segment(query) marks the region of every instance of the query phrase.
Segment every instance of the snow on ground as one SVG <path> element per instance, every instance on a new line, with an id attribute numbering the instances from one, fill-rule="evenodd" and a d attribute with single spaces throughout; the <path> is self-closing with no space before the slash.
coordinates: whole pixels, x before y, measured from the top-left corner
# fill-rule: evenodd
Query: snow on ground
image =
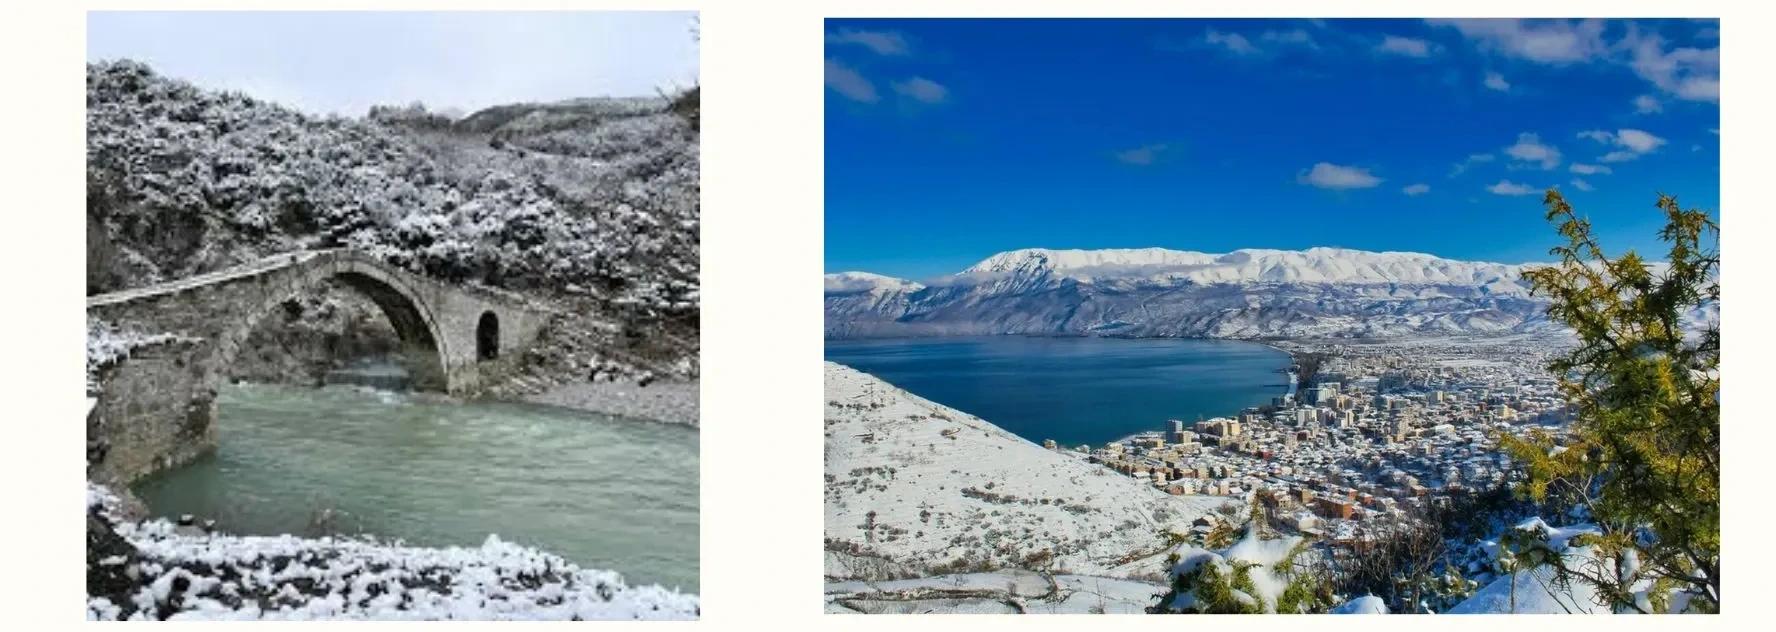
<path id="1" fill-rule="evenodd" d="M 1380 598 L 1372 595 L 1365 595 L 1351 600 L 1333 609 L 1330 614 L 1385 614 L 1389 613 L 1384 601 Z"/>
<path id="2" fill-rule="evenodd" d="M 826 585 L 827 611 L 837 613 L 1012 613 L 1045 614 L 1119 613 L 1140 614 L 1167 590 L 1165 586 L 1157 583 L 1088 575 L 1047 575 L 1025 570 L 1003 571 L 934 576 L 912 579 L 873 582 L 861 581 L 834 581 Z"/>
<path id="3" fill-rule="evenodd" d="M 825 440 L 826 487 L 825 514 L 827 549 L 850 555 L 884 559 L 897 569 L 913 569 L 919 574 L 1007 568 L 1039 568 L 1061 573 L 1108 575 L 1125 563 L 1158 553 L 1167 545 L 1166 532 L 1187 530 L 1192 520 L 1229 501 L 1221 497 L 1173 496 L 1071 454 L 1047 450 L 980 419 L 924 399 L 846 366 L 825 364 L 826 419 Z M 829 578 L 846 579 L 855 571 L 828 564 Z"/>
<path id="4" fill-rule="evenodd" d="M 1610 608 L 1599 605 L 1603 601 L 1592 586 L 1582 581 L 1556 582 L 1554 569 L 1548 565 L 1501 576 L 1449 611 L 1453 614 L 1492 614 L 1505 613 L 1528 614 L 1610 614 Z M 1596 552 L 1590 546 L 1571 546 L 1571 541 L 1578 536 L 1599 533 L 1594 525 L 1584 524 L 1565 527 L 1553 527 L 1538 517 L 1532 517 L 1514 526 L 1513 530 L 1536 534 L 1551 551 L 1561 552 L 1568 567 L 1577 567 L 1595 558 Z M 1500 539 L 1483 541 L 1480 546 L 1490 558 L 1497 559 L 1501 551 Z"/>
<path id="5" fill-rule="evenodd" d="M 135 523 L 115 517 L 118 498 L 103 488 L 88 483 L 88 508 L 115 525 L 116 533 L 136 549 L 136 555 L 107 557 L 98 564 L 131 565 L 125 572 L 136 588 L 126 597 L 88 596 L 88 619 L 369 619 L 454 620 L 521 619 L 587 620 L 602 619 L 696 619 L 700 613 L 699 597 L 653 586 L 628 587 L 616 572 L 581 569 L 557 556 L 490 537 L 481 547 L 418 548 L 356 539 L 233 536 L 207 533 L 158 520 Z"/>

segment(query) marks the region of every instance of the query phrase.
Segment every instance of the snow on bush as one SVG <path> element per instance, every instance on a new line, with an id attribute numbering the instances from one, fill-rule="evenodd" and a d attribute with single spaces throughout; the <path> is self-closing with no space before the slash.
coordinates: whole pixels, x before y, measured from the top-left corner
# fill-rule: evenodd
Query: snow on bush
<path id="1" fill-rule="evenodd" d="M 1178 560 L 1171 569 L 1172 591 L 1162 598 L 1157 610 L 1176 613 L 1290 613 L 1310 610 L 1310 585 L 1296 560 L 1305 550 L 1306 541 L 1298 536 L 1264 538 L 1255 523 L 1249 524 L 1242 538 L 1220 552 L 1189 545 L 1180 545 L 1173 551 Z"/>
<path id="2" fill-rule="evenodd" d="M 88 596 L 88 619 L 250 619 L 305 620 L 315 619 L 510 620 L 696 619 L 700 612 L 699 597 L 655 586 L 629 587 L 615 572 L 581 569 L 557 556 L 490 537 L 481 547 L 417 548 L 362 539 L 233 536 L 204 533 L 161 520 L 131 522 L 117 517 L 118 498 L 105 488 L 88 483 L 88 514 L 104 518 L 135 550 L 133 555 L 100 559 L 99 565 L 133 565 L 124 572 L 135 581 L 127 594 Z"/>

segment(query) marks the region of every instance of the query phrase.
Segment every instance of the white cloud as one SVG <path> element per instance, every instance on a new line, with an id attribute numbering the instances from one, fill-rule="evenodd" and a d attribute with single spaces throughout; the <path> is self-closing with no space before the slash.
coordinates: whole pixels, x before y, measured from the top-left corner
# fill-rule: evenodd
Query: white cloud
<path id="1" fill-rule="evenodd" d="M 1644 131 L 1636 129 L 1620 129 L 1616 135 L 1617 143 L 1637 153 L 1648 153 L 1665 144 L 1666 140 Z"/>
<path id="2" fill-rule="evenodd" d="M 1418 58 L 1426 58 L 1431 54 L 1432 46 L 1430 42 L 1420 39 L 1390 35 L 1386 35 L 1382 41 L 1376 47 L 1376 51 Z"/>
<path id="3" fill-rule="evenodd" d="M 906 55 L 910 53 L 910 47 L 903 34 L 893 31 L 878 31 L 842 29 L 835 33 L 828 33 L 825 40 L 830 43 L 862 46 L 879 55 L 892 56 Z"/>
<path id="4" fill-rule="evenodd" d="M 1569 166 L 1572 173 L 1588 175 L 1603 174 L 1608 174 L 1612 173 L 1612 168 L 1600 165 L 1593 165 L 1581 163 L 1574 163 Z"/>
<path id="5" fill-rule="evenodd" d="M 1599 157 L 1600 162 L 1622 162 L 1632 160 L 1642 155 L 1650 153 L 1667 144 L 1666 140 L 1643 130 L 1624 128 L 1613 132 L 1605 130 L 1591 130 L 1580 132 L 1577 136 L 1619 148 Z"/>
<path id="6" fill-rule="evenodd" d="M 1663 39 L 1656 34 L 1643 34 L 1637 26 L 1632 25 L 1620 45 L 1630 52 L 1629 64 L 1636 74 L 1666 93 L 1683 100 L 1711 102 L 1719 102 L 1719 48 L 1703 49 L 1688 47 L 1680 47 L 1665 51 Z"/>
<path id="7" fill-rule="evenodd" d="M 1598 142 L 1605 143 L 1613 142 L 1614 133 L 1604 130 L 1588 130 L 1577 133 L 1577 137 L 1584 139 L 1590 139 Z"/>
<path id="8" fill-rule="evenodd" d="M 1537 134 L 1524 132 L 1520 134 L 1516 143 L 1504 149 L 1504 153 L 1516 160 L 1525 163 L 1538 164 L 1542 170 L 1550 170 L 1558 166 L 1561 161 L 1561 152 L 1556 148 L 1541 142 Z"/>
<path id="9" fill-rule="evenodd" d="M 1455 164 L 1449 176 L 1454 177 L 1463 173 L 1470 167 L 1475 164 L 1484 163 L 1489 163 L 1495 160 L 1495 155 L 1488 153 L 1482 153 L 1478 154 L 1471 154 L 1462 162 Z"/>
<path id="10" fill-rule="evenodd" d="M 833 59 L 827 59 L 825 63 L 825 85 L 845 97 L 858 102 L 873 103 L 879 101 L 880 97 L 873 83 L 854 70 Z"/>
<path id="11" fill-rule="evenodd" d="M 1222 49 L 1235 55 L 1250 57 L 1269 57 L 1287 48 L 1302 48 L 1316 50 L 1320 48 L 1318 43 L 1308 31 L 1302 29 L 1282 30 L 1266 30 L 1249 37 L 1240 33 L 1210 29 L 1205 32 L 1203 41 L 1211 47 Z M 1165 46 L 1168 51 L 1176 47 Z"/>
<path id="12" fill-rule="evenodd" d="M 1568 21 L 1564 20 L 1482 19 L 1436 19 L 1428 21 L 1433 24 L 1453 27 L 1465 37 L 1476 42 L 1482 49 L 1539 63 L 1559 65 L 1590 60 L 1606 53 L 1607 46 L 1602 36 L 1604 23 L 1598 20 Z"/>
<path id="13" fill-rule="evenodd" d="M 1518 196 L 1527 195 L 1531 195 L 1537 192 L 1536 189 L 1528 185 L 1512 182 L 1508 180 L 1502 180 L 1485 188 L 1490 192 L 1497 195 Z"/>
<path id="14" fill-rule="evenodd" d="M 948 89 L 937 82 L 921 77 L 912 77 L 905 81 L 894 82 L 890 85 L 896 93 L 923 103 L 932 104 L 940 103 L 948 99 Z"/>
<path id="15" fill-rule="evenodd" d="M 1141 166 L 1153 165 L 1164 151 L 1168 149 L 1168 145 L 1163 144 L 1152 144 L 1117 152 L 1113 155 L 1118 161 L 1127 164 Z"/>
<path id="16" fill-rule="evenodd" d="M 1260 39 L 1266 42 L 1279 44 L 1304 46 L 1310 48 L 1317 48 L 1317 43 L 1307 31 L 1300 29 L 1285 31 L 1266 31 L 1260 34 Z"/>
<path id="17" fill-rule="evenodd" d="M 1512 85 L 1499 73 L 1495 71 L 1487 71 L 1483 84 L 1486 88 L 1497 91 L 1508 92 Z"/>
<path id="18" fill-rule="evenodd" d="M 1576 189 L 1589 192 L 1594 190 L 1594 187 L 1584 180 L 1579 178 L 1572 178 L 1571 183 Z"/>
<path id="19" fill-rule="evenodd" d="M 1254 55 L 1260 52 L 1246 37 L 1237 33 L 1224 33 L 1210 28 L 1205 35 L 1205 41 L 1212 45 L 1220 46 L 1237 55 Z"/>
<path id="20" fill-rule="evenodd" d="M 1428 184 L 1420 183 L 1416 183 L 1407 186 L 1402 189 L 1403 193 L 1408 196 L 1417 196 L 1430 192 L 1430 187 Z"/>
<path id="21" fill-rule="evenodd" d="M 1363 168 L 1337 165 L 1320 161 L 1310 169 L 1298 175 L 1299 182 L 1326 189 L 1346 189 L 1369 188 L 1377 186 L 1382 180 Z"/>
<path id="22" fill-rule="evenodd" d="M 1684 100 L 1719 103 L 1719 48 L 1667 47 L 1668 42 L 1652 29 L 1628 21 L 1623 37 L 1613 42 L 1605 40 L 1605 22 L 1601 20 L 1433 19 L 1428 23 L 1454 28 L 1483 51 L 1549 65 L 1563 65 L 1594 62 L 1625 66 L 1666 94 Z M 1697 30 L 1698 37 L 1703 37 L 1710 28 Z"/>
<path id="23" fill-rule="evenodd" d="M 1662 103 L 1658 98 L 1649 94 L 1635 97 L 1633 102 L 1636 112 L 1640 114 L 1646 114 L 1662 112 Z"/>

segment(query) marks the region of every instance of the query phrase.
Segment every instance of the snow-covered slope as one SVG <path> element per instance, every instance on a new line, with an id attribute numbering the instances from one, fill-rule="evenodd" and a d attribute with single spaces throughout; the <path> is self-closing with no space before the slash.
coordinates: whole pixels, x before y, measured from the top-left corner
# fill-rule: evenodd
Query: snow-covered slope
<path id="1" fill-rule="evenodd" d="M 833 337 L 1026 333 L 1250 338 L 1280 336 L 1386 336 L 1416 334 L 1497 333 L 1545 327 L 1541 306 L 1519 277 L 1525 266 L 1451 260 L 1418 253 L 1376 252 L 1331 248 L 1290 251 L 1249 249 L 1217 254 L 1149 248 L 1145 249 L 1067 250 L 1025 249 L 996 254 L 965 270 L 927 286 L 899 279 L 855 273 L 827 277 L 827 335 Z"/>
<path id="2" fill-rule="evenodd" d="M 918 575 L 1018 567 L 1101 575 L 1125 573 L 1118 565 L 1163 551 L 1166 532 L 1187 530 L 1191 521 L 1229 500 L 1217 497 L 1170 496 L 1143 482 L 1090 463 L 1077 456 L 1044 449 L 974 416 L 936 404 L 843 365 L 826 363 L 825 515 L 829 578 L 887 579 L 882 575 Z"/>

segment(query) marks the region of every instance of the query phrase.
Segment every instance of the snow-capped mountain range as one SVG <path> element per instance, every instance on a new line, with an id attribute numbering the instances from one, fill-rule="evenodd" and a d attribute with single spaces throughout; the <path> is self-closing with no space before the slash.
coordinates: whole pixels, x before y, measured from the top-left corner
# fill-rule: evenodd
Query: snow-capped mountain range
<path id="1" fill-rule="evenodd" d="M 1090 250 L 1021 249 L 996 254 L 956 274 L 922 283 L 863 272 L 834 273 L 826 277 L 826 334 L 831 337 L 1026 333 L 1245 338 L 1320 336 L 1366 337 L 1423 334 L 1503 333 L 1546 327 L 1542 301 L 1533 297 L 1520 277 L 1526 265 L 1460 261 L 1416 253 L 1317 248 L 1300 251 L 1244 249 L 1222 254 L 1147 248 Z"/>

